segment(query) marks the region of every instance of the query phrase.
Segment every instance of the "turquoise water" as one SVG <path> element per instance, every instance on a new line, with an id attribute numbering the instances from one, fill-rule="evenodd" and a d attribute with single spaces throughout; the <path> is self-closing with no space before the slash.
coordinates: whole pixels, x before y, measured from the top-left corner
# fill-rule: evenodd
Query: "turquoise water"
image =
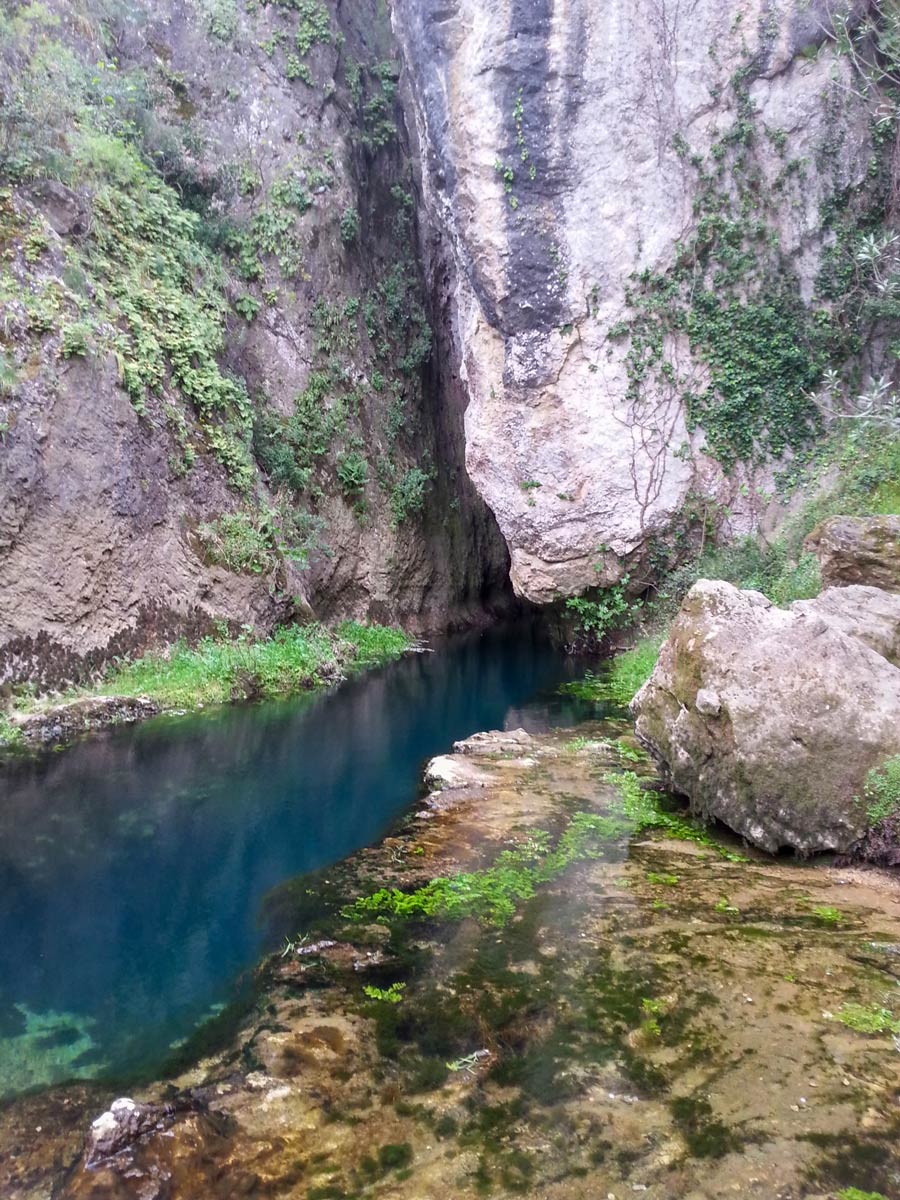
<path id="1" fill-rule="evenodd" d="M 424 760 L 479 729 L 524 727 L 534 731 L 573 723 L 585 715 L 577 701 L 556 695 L 557 686 L 580 669 L 528 627 L 453 638 L 435 652 L 419 654 L 314 698 L 231 708 L 190 717 L 162 718 L 83 741 L 69 750 L 3 770 L 0 788 L 0 1096 L 70 1077 L 125 1072 L 155 1062 L 233 995 L 239 975 L 269 947 L 259 917 L 261 900 L 277 883 L 330 864 L 380 837 L 418 796 Z"/>

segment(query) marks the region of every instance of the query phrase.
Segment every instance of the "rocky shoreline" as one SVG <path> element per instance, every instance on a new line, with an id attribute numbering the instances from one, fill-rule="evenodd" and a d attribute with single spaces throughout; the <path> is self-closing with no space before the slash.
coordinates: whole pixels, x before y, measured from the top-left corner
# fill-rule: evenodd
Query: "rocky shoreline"
<path id="1" fill-rule="evenodd" d="M 12 1102 L 0 1111 L 0 1192 L 11 1200 L 135 1197 L 150 1200 L 246 1195 L 423 1197 L 521 1193 L 561 1199 L 642 1193 L 652 1200 L 729 1195 L 831 1197 L 842 1187 L 896 1189 L 896 1052 L 887 1023 L 900 972 L 900 897 L 887 876 L 747 858 L 735 844 L 637 834 L 628 814 L 654 784 L 649 764 L 640 762 L 626 723 L 607 723 L 533 737 L 520 733 L 476 736 L 428 767 L 433 790 L 392 835 L 337 867 L 283 886 L 270 896 L 264 916 L 287 935 L 285 951 L 260 965 L 255 1000 L 215 1049 L 202 1056 L 196 1040 L 164 1081 L 139 1088 L 114 1108 L 107 1087 L 66 1086 Z M 379 895 L 434 896 L 432 880 L 450 880 L 458 898 L 513 896 L 511 917 L 497 908 L 414 916 L 375 915 Z M 578 854 L 561 857 L 580 818 L 594 833 Z M 876 1029 L 854 1028 L 856 1011 L 887 1013 Z M 536 864 L 527 881 L 519 870 L 528 846 Z M 349 919 L 365 896 L 373 917 Z"/>

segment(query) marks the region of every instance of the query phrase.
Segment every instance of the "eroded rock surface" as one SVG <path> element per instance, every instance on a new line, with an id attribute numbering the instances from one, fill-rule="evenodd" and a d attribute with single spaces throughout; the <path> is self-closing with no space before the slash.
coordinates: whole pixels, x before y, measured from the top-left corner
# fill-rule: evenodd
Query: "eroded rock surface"
<path id="1" fill-rule="evenodd" d="M 728 481 L 702 452 L 703 434 L 687 427 L 684 395 L 702 390 L 710 375 L 682 338 L 671 339 L 660 349 L 670 368 L 659 376 L 628 358 L 634 346 L 620 322 L 630 319 L 629 294 L 641 273 L 667 272 L 676 262 L 700 213 L 716 208 L 704 191 L 712 178 L 723 195 L 734 197 L 745 169 L 755 174 L 753 208 L 778 250 L 777 285 L 810 302 L 824 245 L 830 244 L 825 212 L 829 196 L 864 179 L 869 160 L 866 108 L 848 80 L 849 63 L 823 44 L 832 6 L 825 0 L 798 0 L 775 6 L 764 0 L 695 0 L 690 4 L 659 0 L 577 0 L 563 5 L 541 0 L 396 0 L 393 22 L 406 56 L 423 160 L 436 289 L 445 291 L 467 396 L 467 470 L 498 520 L 511 551 L 513 583 L 522 594 L 542 603 L 614 580 L 640 557 L 649 536 L 666 528 L 692 488 L 727 499 L 737 527 L 757 517 L 742 497 L 740 471 Z M 765 275 L 765 254 L 758 243 L 751 252 L 759 274 Z M 734 228 L 742 238 L 747 224 L 736 214 Z"/>
<path id="2" fill-rule="evenodd" d="M 859 800 L 867 771 L 900 751 L 900 671 L 896 664 L 900 603 L 897 596 L 867 588 L 831 589 L 815 600 L 780 609 L 759 593 L 742 591 L 724 582 L 701 580 L 691 589 L 663 647 L 656 670 L 632 703 L 639 737 L 664 764 L 673 785 L 702 814 L 718 818 L 758 846 L 772 852 L 788 846 L 803 852 L 846 850 L 867 831 L 865 806 Z"/>
<path id="3" fill-rule="evenodd" d="M 807 538 L 805 548 L 813 552 L 819 560 L 824 586 L 868 585 L 894 592 L 900 591 L 900 516 L 887 516 L 864 517 L 836 516 L 822 523 Z"/>
<path id="4" fill-rule="evenodd" d="M 107 696 L 103 697 L 89 697 L 53 706 L 47 710 L 14 718 L 14 727 L 19 730 L 26 741 L 33 744 L 43 744 L 66 741 L 83 733 L 121 724 L 128 724 L 145 719 L 160 712 L 160 705 L 146 697 Z"/>
<path id="5" fill-rule="evenodd" d="M 86 0 L 77 23 L 53 0 L 33 23 L 50 56 L 91 77 L 112 42 L 123 91 L 142 100 L 128 115 L 146 134 L 138 147 L 173 188 L 175 219 L 195 221 L 197 209 L 219 232 L 209 313 L 219 341 L 203 325 L 190 331 L 248 395 L 245 415 L 222 411 L 209 379 L 182 393 L 166 360 L 153 386 L 127 394 L 123 369 L 148 372 L 156 335 L 133 349 L 121 314 L 101 297 L 110 291 L 85 281 L 99 236 L 116 246 L 123 231 L 153 229 L 138 188 L 131 223 L 104 199 L 103 178 L 14 184 L 0 196 L 6 371 L 0 396 L 0 681 L 30 680 L 52 688 L 95 674 L 114 657 L 213 631 L 219 622 L 265 631 L 293 615 L 364 616 L 433 631 L 476 618 L 508 592 L 506 551 L 495 523 L 464 473 L 462 395 L 440 363 L 428 367 L 428 322 L 416 250 L 414 197 L 407 191 L 406 146 L 389 25 L 378 3 L 313 5 L 318 26 L 302 52 L 296 45 L 299 14 L 284 5 L 145 3 L 139 0 L 111 16 L 104 5 Z M 29 55 L 19 48 L 0 62 L 0 90 L 12 96 Z M 215 532 L 222 518 L 238 522 L 242 542 L 256 557 L 224 552 Z M 76 140 L 67 107 L 51 97 L 61 146 Z M 83 320 L 88 342 L 65 350 L 61 334 Z M 297 400 L 312 386 L 315 401 L 298 420 Z M 291 446 L 298 443 L 310 462 L 292 465 Z M 113 326 L 124 340 L 117 359 L 109 344 Z M 207 254 L 206 237 L 195 231 L 193 254 Z"/>

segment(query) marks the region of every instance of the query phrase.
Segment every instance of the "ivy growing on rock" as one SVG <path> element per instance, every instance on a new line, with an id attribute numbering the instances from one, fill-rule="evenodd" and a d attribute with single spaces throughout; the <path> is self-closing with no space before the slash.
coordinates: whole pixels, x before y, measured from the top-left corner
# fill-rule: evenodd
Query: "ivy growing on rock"
<path id="1" fill-rule="evenodd" d="M 867 187 L 853 192 L 837 185 L 819 218 L 835 239 L 823 255 L 822 270 L 811 303 L 801 296 L 800 284 L 777 231 L 777 207 L 789 193 L 802 190 L 807 165 L 801 160 L 786 161 L 774 181 L 766 182 L 762 160 L 786 153 L 784 132 L 765 128 L 755 110 L 749 90 L 756 69 L 750 64 L 731 77 L 735 119 L 705 157 L 693 153 L 684 135 L 677 135 L 672 146 L 693 178 L 693 225 L 675 249 L 675 259 L 669 270 L 636 274 L 626 297 L 631 312 L 608 331 L 612 341 L 627 339 L 628 396 L 636 421 L 652 420 L 658 395 L 669 396 L 683 404 L 689 430 L 703 430 L 707 449 L 727 471 L 738 462 L 755 463 L 807 447 L 822 430 L 821 414 L 813 398 L 828 367 L 845 363 L 884 320 L 900 316 L 900 305 L 878 275 L 880 252 L 883 269 L 885 242 L 871 232 L 884 220 L 887 167 L 874 157 Z M 822 146 L 818 171 L 824 177 L 833 167 L 833 148 Z M 677 366 L 679 344 L 690 348 L 692 367 Z M 876 123 L 874 141 L 884 143 L 886 134 Z M 874 247 L 864 239 L 875 235 Z"/>

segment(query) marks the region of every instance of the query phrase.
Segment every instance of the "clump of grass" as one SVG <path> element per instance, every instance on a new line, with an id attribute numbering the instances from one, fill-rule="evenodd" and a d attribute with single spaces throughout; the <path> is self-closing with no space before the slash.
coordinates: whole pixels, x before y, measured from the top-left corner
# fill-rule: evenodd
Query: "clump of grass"
<path id="1" fill-rule="evenodd" d="M 185 708 L 226 703 L 244 697 L 276 697 L 314 688 L 337 678 L 343 669 L 365 669 L 395 659 L 409 647 L 409 640 L 401 630 L 366 626 L 354 622 L 343 625 L 334 634 L 320 624 L 282 627 L 269 639 L 257 639 L 247 633 L 236 639 L 206 637 L 194 648 L 180 642 L 166 654 L 153 653 L 115 668 L 98 691 L 102 694 L 148 695 L 164 708 Z"/>
<path id="2" fill-rule="evenodd" d="M 5 750 L 13 750 L 20 749 L 24 744 L 24 738 L 20 729 L 10 721 L 8 717 L 0 712 L 0 749 Z"/>
<path id="3" fill-rule="evenodd" d="M 406 984 L 402 982 L 395 982 L 385 989 L 372 985 L 364 986 L 363 991 L 366 997 L 372 1000 L 392 1004 L 397 1004 L 401 1003 Z"/>
<path id="4" fill-rule="evenodd" d="M 843 915 L 840 910 L 833 906 L 824 905 L 815 907 L 812 911 L 817 920 L 826 925 L 833 926 L 839 925 L 843 919 Z"/>
<path id="5" fill-rule="evenodd" d="M 604 776 L 603 781 L 615 787 L 620 796 L 624 815 L 631 823 L 634 832 L 655 828 L 663 829 L 669 837 L 679 840 L 690 841 L 710 848 L 727 861 L 734 862 L 748 862 L 746 856 L 738 854 L 719 844 L 702 826 L 677 812 L 670 812 L 663 808 L 659 793 L 644 787 L 641 778 L 633 772 L 626 771 L 620 773 L 610 772 Z"/>
<path id="6" fill-rule="evenodd" d="M 869 771 L 865 779 L 864 790 L 867 813 L 870 824 L 876 825 L 900 813 L 900 755 L 887 760 L 880 766 Z"/>
<path id="7" fill-rule="evenodd" d="M 411 641 L 401 628 L 365 624 L 354 621 L 348 621 L 339 626 L 336 631 L 338 638 L 347 643 L 353 648 L 353 659 L 352 666 L 356 669 L 364 669 L 379 666 L 398 658 L 410 648 Z"/>
<path id="8" fill-rule="evenodd" d="M 837 1200 L 888 1200 L 881 1192 L 864 1191 L 854 1187 L 842 1189 L 837 1193 Z"/>
<path id="9" fill-rule="evenodd" d="M 626 707 L 640 688 L 650 677 L 656 664 L 663 639 L 663 635 L 655 634 L 641 638 L 634 648 L 616 656 L 598 673 L 588 672 L 584 679 L 564 685 L 562 690 L 567 694 L 583 699 L 596 702 L 606 701 Z"/>
<path id="10" fill-rule="evenodd" d="M 900 1019 L 896 1019 L 890 1010 L 874 1005 L 864 1005 L 857 1003 L 846 1003 L 836 1015 L 836 1019 L 845 1026 L 857 1032 L 868 1034 L 877 1034 L 888 1033 L 895 1036 L 900 1035 Z"/>

